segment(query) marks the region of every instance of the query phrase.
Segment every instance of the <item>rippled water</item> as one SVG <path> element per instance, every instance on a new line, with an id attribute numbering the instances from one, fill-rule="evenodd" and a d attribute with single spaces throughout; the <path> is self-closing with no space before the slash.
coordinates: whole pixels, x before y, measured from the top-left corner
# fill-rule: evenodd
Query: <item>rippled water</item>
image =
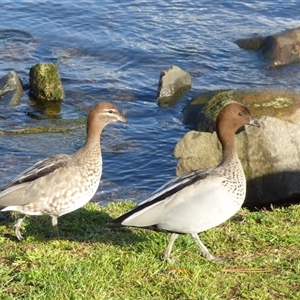
<path id="1" fill-rule="evenodd" d="M 19 107 L 1 106 L 0 129 L 9 133 L 0 136 L 1 170 L 0 186 L 5 185 L 9 180 L 39 159 L 58 153 L 73 153 L 85 140 L 84 118 L 91 107 L 100 101 L 108 100 L 127 111 L 128 126 L 114 124 L 108 126 L 104 133 L 102 142 L 104 161 L 103 181 L 95 198 L 101 203 L 129 198 L 139 202 L 175 174 L 176 161 L 172 156 L 175 143 L 189 129 L 181 123 L 180 113 L 186 102 L 201 91 L 229 88 L 285 87 L 298 90 L 299 74 L 299 64 L 270 71 L 258 53 L 239 49 L 233 41 L 256 34 L 268 35 L 299 26 L 300 6 L 298 1 L 183 1 L 127 1 L 107 0 L 78 2 L 74 1 L 1 1 L 0 44 L 0 78 L 11 70 L 15 70 L 26 85 L 30 67 L 40 62 L 57 62 L 66 95 L 59 115 L 54 117 L 46 116 L 43 111 L 31 106 L 30 100 L 25 92 Z M 156 99 L 157 86 L 160 72 L 174 64 L 193 74 L 193 87 L 174 107 L 158 107 Z M 69 133 L 25 134 L 11 134 L 17 129 L 35 126 L 54 128 L 62 126 L 61 120 L 68 121 Z M 21 39 L 1 38 L 1 33 L 19 29 L 23 34 Z M 75 122 L 80 116 L 82 122 Z M 40 118 L 30 118 L 35 114 Z"/>

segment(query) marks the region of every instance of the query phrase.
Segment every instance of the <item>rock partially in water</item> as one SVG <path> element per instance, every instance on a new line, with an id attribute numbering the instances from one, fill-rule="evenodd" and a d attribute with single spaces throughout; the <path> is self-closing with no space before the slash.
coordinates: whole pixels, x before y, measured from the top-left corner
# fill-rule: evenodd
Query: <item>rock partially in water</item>
<path id="1" fill-rule="evenodd" d="M 3 62 L 9 61 L 13 62 L 26 61 L 32 57 L 35 51 L 36 42 L 34 38 L 31 34 L 27 32 L 22 30 L 10 29 L 2 29 L 0 32 L 0 60 Z"/>
<path id="2" fill-rule="evenodd" d="M 57 64 L 53 63 L 48 64 L 44 63 L 40 63 L 30 68 L 30 80 L 31 92 L 36 99 L 44 103 L 46 102 L 53 101 L 55 102 L 62 101 L 64 97 L 64 93 L 61 80 L 58 69 Z"/>
<path id="3" fill-rule="evenodd" d="M 299 183 L 300 173 L 300 125 L 270 117 L 263 117 L 258 120 L 262 128 L 256 128 L 252 126 L 246 126 L 245 130 L 236 135 L 236 148 L 245 172 L 247 180 L 247 192 L 245 206 L 261 206 L 276 202 L 295 198 L 299 199 L 300 193 L 300 187 Z M 177 175 L 201 168 L 205 168 L 216 165 L 221 161 L 221 146 L 217 138 L 216 133 L 210 133 L 190 131 L 177 143 L 174 152 L 174 156 L 178 158 L 177 170 Z"/>
<path id="4" fill-rule="evenodd" d="M 244 49 L 256 51 L 257 50 L 259 50 L 264 40 L 264 37 L 258 36 L 253 36 L 255 37 L 241 39 L 237 40 L 236 43 L 239 47 Z"/>
<path id="5" fill-rule="evenodd" d="M 1 103 L 5 103 L 6 105 L 8 104 L 12 106 L 18 105 L 23 94 L 23 89 L 21 81 L 19 77 L 15 71 L 10 71 L 9 73 L 0 79 L 0 99 Z"/>
<path id="6" fill-rule="evenodd" d="M 14 29 L 4 29 L 0 30 L 0 40 L 5 42 L 3 43 L 6 44 L 11 45 L 14 44 L 25 44 L 34 43 L 35 41 L 32 35 L 26 31 Z M 2 42 L 1 45 L 3 44 Z"/>
<path id="7" fill-rule="evenodd" d="M 182 119 L 185 124 L 191 124 L 196 130 L 213 132 L 215 129 L 215 120 L 220 110 L 227 104 L 234 102 L 239 102 L 249 107 L 253 116 L 258 119 L 262 115 L 274 117 L 294 123 L 300 123 L 300 92 L 283 89 L 260 89 L 258 90 L 219 90 L 203 93 L 193 98 L 185 107 L 182 112 Z"/>
<path id="8" fill-rule="evenodd" d="M 260 50 L 263 56 L 269 63 L 269 67 L 275 67 L 296 63 L 300 61 L 300 28 L 295 28 L 281 33 L 264 37 L 254 37 L 242 39 L 237 40 L 236 43 L 239 47 L 250 50 Z"/>
<path id="9" fill-rule="evenodd" d="M 56 58 L 59 62 L 65 62 L 69 60 L 70 58 L 75 57 L 83 57 L 84 55 L 85 54 L 78 49 L 74 48 L 57 47 L 53 47 L 52 50 L 52 56 Z"/>
<path id="10" fill-rule="evenodd" d="M 192 78 L 190 74 L 176 66 L 172 66 L 167 70 L 163 70 L 160 75 L 157 96 L 159 105 L 163 106 L 171 100 L 181 95 L 186 91 L 191 88 L 192 84 Z"/>

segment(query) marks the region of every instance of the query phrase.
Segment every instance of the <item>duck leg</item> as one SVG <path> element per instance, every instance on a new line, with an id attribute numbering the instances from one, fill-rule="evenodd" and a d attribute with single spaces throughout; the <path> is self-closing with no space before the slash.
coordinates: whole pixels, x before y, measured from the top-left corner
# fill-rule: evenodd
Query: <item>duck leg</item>
<path id="1" fill-rule="evenodd" d="M 58 237 L 59 237 L 58 224 L 57 226 L 58 221 L 56 216 L 52 216 L 52 223 L 54 234 Z"/>
<path id="2" fill-rule="evenodd" d="M 23 221 L 25 217 L 24 215 L 23 217 L 18 219 L 13 228 L 14 228 L 15 232 L 16 235 L 19 241 L 22 241 L 24 239 L 20 231 L 20 228 Z"/>
<path id="3" fill-rule="evenodd" d="M 177 238 L 178 238 L 179 234 L 175 233 L 172 233 L 170 239 L 169 238 L 169 243 L 164 253 L 163 254 L 163 258 L 169 262 L 173 261 L 170 258 L 171 251 L 174 243 Z"/>
<path id="4" fill-rule="evenodd" d="M 226 259 L 222 258 L 219 258 L 212 255 L 206 247 L 201 241 L 197 233 L 194 233 L 190 235 L 192 236 L 192 237 L 201 250 L 204 256 L 208 259 L 214 261 L 223 261 Z"/>

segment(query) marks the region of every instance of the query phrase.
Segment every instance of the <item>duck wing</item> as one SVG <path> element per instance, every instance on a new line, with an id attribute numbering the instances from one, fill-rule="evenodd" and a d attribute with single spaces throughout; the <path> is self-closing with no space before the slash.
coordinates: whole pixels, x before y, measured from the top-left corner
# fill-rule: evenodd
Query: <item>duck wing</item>
<path id="1" fill-rule="evenodd" d="M 52 172 L 58 168 L 65 166 L 70 160 L 72 156 L 65 154 L 58 154 L 56 155 L 55 155 L 40 161 L 30 167 L 20 174 L 15 178 L 8 184 L 0 190 L 1 192 L 13 186 L 18 185 L 22 183 L 27 183 L 35 180 L 48 174 Z"/>
<path id="2" fill-rule="evenodd" d="M 166 202 L 172 201 L 172 198 L 178 193 L 183 190 L 197 182 L 201 181 L 211 174 L 212 168 L 207 169 L 203 169 L 187 173 L 179 176 L 169 181 L 164 185 L 155 191 L 151 196 L 131 210 L 116 219 L 111 221 L 108 225 L 108 227 L 117 227 L 122 226 L 124 221 L 130 218 L 134 215 L 152 208 L 159 209 L 159 206 Z"/>

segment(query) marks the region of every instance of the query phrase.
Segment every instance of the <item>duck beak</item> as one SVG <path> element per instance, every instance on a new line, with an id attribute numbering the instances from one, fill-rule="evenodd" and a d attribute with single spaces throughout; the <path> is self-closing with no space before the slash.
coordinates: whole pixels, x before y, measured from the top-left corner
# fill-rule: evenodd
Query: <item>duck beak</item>
<path id="1" fill-rule="evenodd" d="M 260 127 L 260 124 L 255 120 L 251 117 L 249 123 L 249 125 L 256 126 L 256 127 Z"/>
<path id="2" fill-rule="evenodd" d="M 127 121 L 125 117 L 126 112 L 124 109 L 122 114 L 119 114 L 119 118 L 118 121 L 125 123 L 127 123 Z"/>
<path id="3" fill-rule="evenodd" d="M 127 123 L 127 121 L 124 116 L 120 115 L 118 121 L 125 123 Z"/>

